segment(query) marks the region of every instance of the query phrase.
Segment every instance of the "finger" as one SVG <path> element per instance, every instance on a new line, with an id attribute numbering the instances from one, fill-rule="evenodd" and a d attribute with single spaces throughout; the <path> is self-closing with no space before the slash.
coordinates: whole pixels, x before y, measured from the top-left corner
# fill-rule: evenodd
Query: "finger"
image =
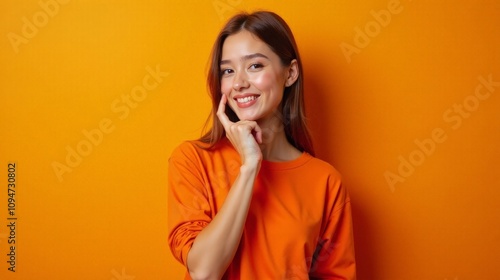
<path id="1" fill-rule="evenodd" d="M 258 144 L 262 144 L 263 140 L 262 139 L 262 130 L 257 123 L 255 126 L 252 131 L 252 133 L 254 137 Z"/>
<path id="2" fill-rule="evenodd" d="M 227 96 L 224 94 L 222 94 L 217 113 L 217 115 L 219 119 L 226 131 L 232 123 L 229 119 L 225 113 L 225 111 L 227 100 Z"/>

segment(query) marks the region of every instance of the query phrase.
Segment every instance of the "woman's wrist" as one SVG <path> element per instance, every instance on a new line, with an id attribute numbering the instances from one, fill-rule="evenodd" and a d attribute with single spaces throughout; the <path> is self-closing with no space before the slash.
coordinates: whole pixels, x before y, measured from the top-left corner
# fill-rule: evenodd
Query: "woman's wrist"
<path id="1" fill-rule="evenodd" d="M 250 161 L 251 160 L 244 162 L 240 167 L 240 173 L 245 174 L 256 174 L 258 171 L 260 167 L 260 161 L 256 160 Z"/>

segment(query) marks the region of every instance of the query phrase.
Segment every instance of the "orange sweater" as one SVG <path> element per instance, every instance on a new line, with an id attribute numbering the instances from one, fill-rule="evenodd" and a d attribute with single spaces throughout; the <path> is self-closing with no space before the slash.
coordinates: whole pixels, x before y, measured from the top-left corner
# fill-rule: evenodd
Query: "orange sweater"
<path id="1" fill-rule="evenodd" d="M 286 162 L 277 162 L 263 161 L 254 188 L 253 195 L 242 238 L 235 256 L 222 279 L 356 279 L 350 200 L 346 189 L 342 187 L 340 175 L 331 165 L 304 152 L 299 158 Z M 169 245 L 175 258 L 186 266 L 187 255 L 197 235 L 215 216 L 223 204 L 227 194 L 239 171 L 240 157 L 227 139 L 222 139 L 214 150 L 205 150 L 199 146 L 206 145 L 196 141 L 182 143 L 173 153 L 169 161 Z M 186 272 L 186 280 L 190 278 Z"/>

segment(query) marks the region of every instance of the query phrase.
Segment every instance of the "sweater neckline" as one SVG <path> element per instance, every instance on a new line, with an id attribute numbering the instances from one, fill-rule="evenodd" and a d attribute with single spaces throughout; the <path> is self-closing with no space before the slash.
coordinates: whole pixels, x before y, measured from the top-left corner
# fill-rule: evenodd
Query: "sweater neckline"
<path id="1" fill-rule="evenodd" d="M 287 170 L 296 168 L 301 166 L 308 162 L 309 160 L 313 158 L 310 154 L 304 151 L 300 156 L 295 159 L 288 161 L 276 161 L 262 160 L 261 165 L 261 169 L 263 168 L 269 170 Z M 222 140 L 224 144 L 232 149 L 236 152 L 233 147 L 228 138 L 226 137 L 225 136 Z"/>
<path id="2" fill-rule="evenodd" d="M 306 152 L 302 152 L 300 156 L 295 159 L 288 161 L 274 161 L 262 160 L 261 164 L 261 168 L 267 169 L 278 170 L 284 170 L 293 169 L 302 166 L 312 158 L 312 156 Z"/>

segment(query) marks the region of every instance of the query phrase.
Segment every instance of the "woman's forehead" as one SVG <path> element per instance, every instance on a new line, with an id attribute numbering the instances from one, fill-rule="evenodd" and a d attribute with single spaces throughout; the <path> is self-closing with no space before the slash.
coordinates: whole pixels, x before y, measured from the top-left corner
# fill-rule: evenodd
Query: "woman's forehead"
<path id="1" fill-rule="evenodd" d="M 274 52 L 270 48 L 266 43 L 261 40 L 256 36 L 248 31 L 241 31 L 227 37 L 222 47 L 222 61 L 228 60 L 241 59 L 247 58 L 253 54 L 260 54 L 266 58 L 271 59 L 273 55 L 275 56 Z"/>

